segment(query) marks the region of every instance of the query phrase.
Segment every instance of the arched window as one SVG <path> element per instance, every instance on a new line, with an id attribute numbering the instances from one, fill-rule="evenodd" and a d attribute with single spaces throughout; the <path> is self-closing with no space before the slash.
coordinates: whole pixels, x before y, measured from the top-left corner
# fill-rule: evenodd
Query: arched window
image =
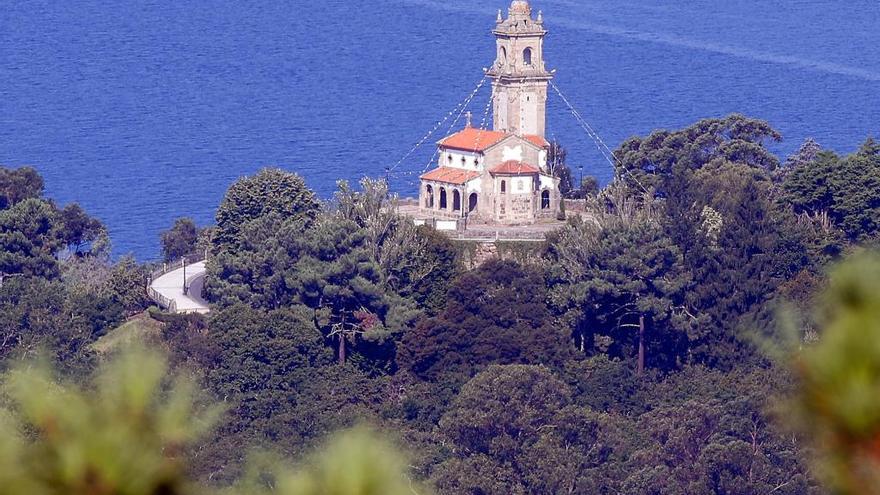
<path id="1" fill-rule="evenodd" d="M 549 209 L 551 204 L 550 198 L 550 194 L 549 190 L 544 190 L 541 194 L 541 209 L 544 210 Z"/>
<path id="2" fill-rule="evenodd" d="M 448 156 L 448 161 L 450 165 L 451 165 L 453 161 L 453 157 L 451 153 L 449 153 Z"/>
<path id="3" fill-rule="evenodd" d="M 524 65 L 531 66 L 532 64 L 532 49 L 530 48 L 526 48 L 523 52 L 523 61 Z"/>
<path id="4" fill-rule="evenodd" d="M 505 194 L 506 192 L 506 181 L 502 180 L 500 186 L 500 190 L 501 194 Z"/>
<path id="5" fill-rule="evenodd" d="M 507 52 L 505 47 L 501 47 L 499 53 L 499 59 L 501 64 L 506 64 L 507 62 Z"/>
<path id="6" fill-rule="evenodd" d="M 439 204 L 439 208 L 444 210 L 447 209 L 447 196 L 445 188 L 440 187 L 440 191 Z"/>
<path id="7" fill-rule="evenodd" d="M 467 157 L 463 156 L 461 158 L 461 163 L 462 167 L 466 167 L 466 158 Z"/>
<path id="8" fill-rule="evenodd" d="M 453 194 L 453 211 L 461 211 L 461 195 L 459 191 L 454 189 Z"/>
<path id="9" fill-rule="evenodd" d="M 477 193 L 471 193 L 469 197 L 468 212 L 473 212 L 476 210 L 478 202 L 478 197 Z"/>
<path id="10" fill-rule="evenodd" d="M 425 208 L 433 208 L 434 204 L 434 198 L 433 189 L 431 185 L 427 185 L 425 192 L 426 192 L 425 197 Z"/>

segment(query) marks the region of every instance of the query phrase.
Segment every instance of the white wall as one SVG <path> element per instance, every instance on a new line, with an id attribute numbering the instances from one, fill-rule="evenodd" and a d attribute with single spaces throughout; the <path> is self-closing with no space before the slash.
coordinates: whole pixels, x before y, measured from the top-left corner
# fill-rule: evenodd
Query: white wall
<path id="1" fill-rule="evenodd" d="M 531 177 L 516 177 L 511 179 L 513 187 L 510 192 L 517 194 L 521 194 L 528 193 L 534 190 L 533 187 L 533 182 Z"/>
<path id="2" fill-rule="evenodd" d="M 482 179 L 478 177 L 468 182 L 465 186 L 466 196 L 474 192 L 478 193 L 482 193 Z"/>
<path id="3" fill-rule="evenodd" d="M 449 149 L 451 150 L 442 150 L 439 155 L 438 162 L 438 166 L 445 167 L 450 167 L 475 171 L 483 171 L 483 158 L 481 154 Z"/>
<path id="4" fill-rule="evenodd" d="M 536 94 L 532 92 L 524 92 L 520 94 L 520 133 L 533 135 L 538 134 L 538 98 Z"/>
<path id="5" fill-rule="evenodd" d="M 436 220 L 436 230 L 447 231 L 452 231 L 457 230 L 457 220 Z"/>

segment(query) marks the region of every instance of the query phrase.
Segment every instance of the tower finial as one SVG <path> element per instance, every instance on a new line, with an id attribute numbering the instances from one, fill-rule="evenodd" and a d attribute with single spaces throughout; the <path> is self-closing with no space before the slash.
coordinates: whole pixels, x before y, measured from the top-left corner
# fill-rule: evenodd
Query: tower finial
<path id="1" fill-rule="evenodd" d="M 503 22 L 503 17 L 502 10 L 498 8 L 497 13 L 496 23 L 500 23 L 499 24 Z"/>
<path id="2" fill-rule="evenodd" d="M 468 111 L 466 114 L 466 128 L 471 128 L 472 126 L 472 112 Z"/>
<path id="3" fill-rule="evenodd" d="M 511 16 L 531 16 L 531 7 L 528 0 L 512 0 L 509 10 Z"/>
<path id="4" fill-rule="evenodd" d="M 543 12 L 540 10 L 539 9 L 536 21 L 538 24 L 543 23 Z"/>

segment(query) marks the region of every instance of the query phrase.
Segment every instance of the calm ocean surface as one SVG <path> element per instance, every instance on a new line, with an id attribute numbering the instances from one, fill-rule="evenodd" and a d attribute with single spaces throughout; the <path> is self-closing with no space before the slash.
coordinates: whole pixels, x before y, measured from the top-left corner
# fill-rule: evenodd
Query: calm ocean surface
<path id="1" fill-rule="evenodd" d="M 132 253 L 144 260 L 159 256 L 158 233 L 181 215 L 208 224 L 227 187 L 238 177 L 272 164 L 300 173 L 324 198 L 332 194 L 336 180 L 383 174 L 474 88 L 495 54 L 490 31 L 497 7 L 507 8 L 508 0 L 422 0 L 324 1 L 206 0 L 202 1 L 0 0 L 0 165 L 34 165 L 46 178 L 48 194 L 62 203 L 78 201 L 110 227 L 116 254 Z M 556 82 L 612 149 L 626 137 L 663 127 L 680 127 L 703 117 L 739 112 L 769 120 L 787 139 L 775 149 L 784 156 L 811 135 L 827 148 L 850 152 L 869 134 L 880 136 L 880 3 L 876 0 L 693 0 L 679 1 L 615 0 L 533 0 L 534 9 L 543 9 L 549 31 L 546 59 L 558 71 Z M 570 149 L 570 164 L 607 181 L 612 170 L 553 94 L 549 103 L 548 136 L 560 139 Z M 416 194 L 414 180 L 430 160 L 436 135 L 395 169 L 391 185 L 406 196 Z M 487 86 L 471 105 L 479 123 L 488 97 Z"/>

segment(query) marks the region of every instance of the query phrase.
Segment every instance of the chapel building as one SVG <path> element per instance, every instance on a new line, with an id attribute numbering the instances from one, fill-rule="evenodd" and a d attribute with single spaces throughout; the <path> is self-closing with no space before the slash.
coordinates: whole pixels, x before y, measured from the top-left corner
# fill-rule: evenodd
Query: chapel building
<path id="1" fill-rule="evenodd" d="M 493 33 L 496 39 L 496 60 L 486 75 L 492 80 L 493 129 L 472 128 L 469 118 L 465 128 L 439 141 L 437 167 L 420 177 L 419 207 L 422 215 L 436 218 L 465 219 L 469 222 L 510 225 L 530 224 L 544 218 L 555 218 L 560 199 L 558 178 L 554 178 L 548 166 L 549 144 L 545 138 L 548 85 L 553 76 L 545 67 L 543 45 L 546 33 L 541 12 L 534 19 L 528 0 L 513 0 L 506 19 L 499 10 Z"/>

